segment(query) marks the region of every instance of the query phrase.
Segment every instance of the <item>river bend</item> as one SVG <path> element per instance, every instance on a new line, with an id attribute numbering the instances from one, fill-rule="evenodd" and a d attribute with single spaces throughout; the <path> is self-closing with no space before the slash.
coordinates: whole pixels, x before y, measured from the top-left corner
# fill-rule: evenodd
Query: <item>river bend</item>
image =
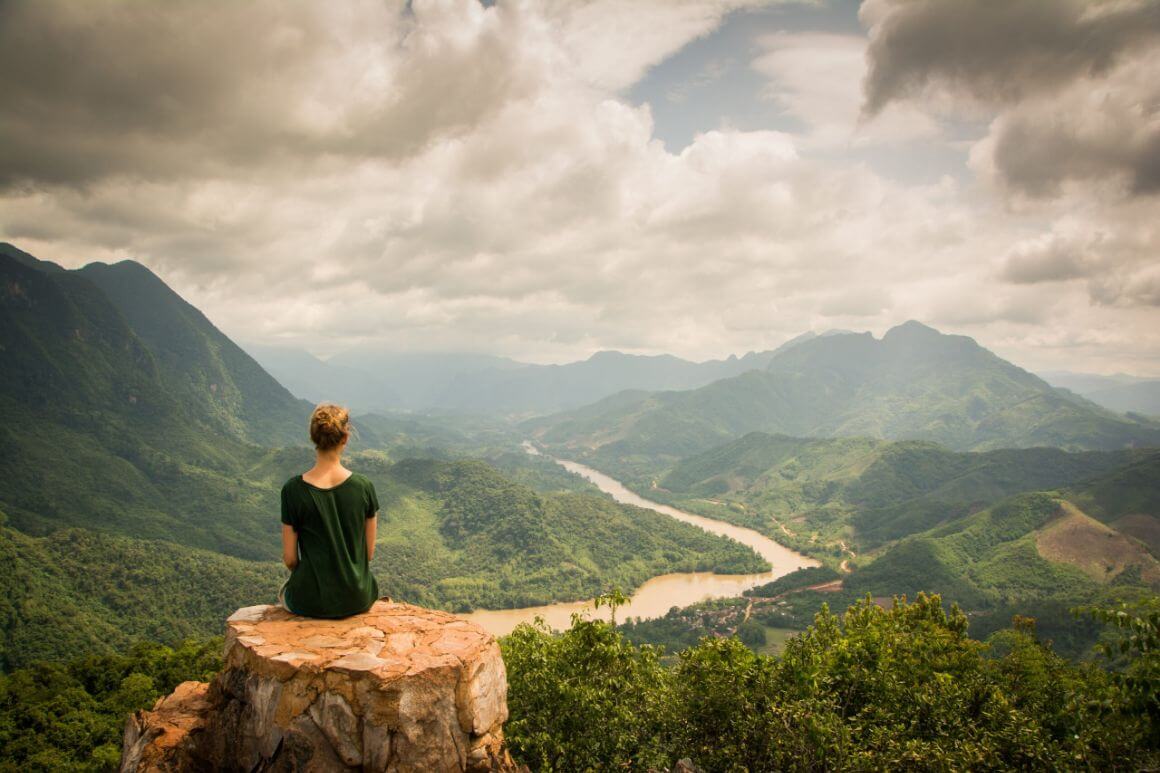
<path id="1" fill-rule="evenodd" d="M 686 512 L 641 497 L 611 477 L 577 462 L 552 459 L 566 469 L 584 477 L 619 502 L 650 509 L 716 534 L 727 536 L 751 547 L 771 565 L 771 571 L 756 574 L 726 575 L 709 572 L 674 573 L 656 576 L 643 583 L 631 597 L 630 602 L 617 610 L 620 621 L 632 616 L 647 619 L 663 617 L 672 606 L 684 607 L 706 599 L 739 596 L 745 590 L 771 581 L 799 568 L 819 565 L 816 560 L 798 553 L 753 530 Z M 479 610 L 462 616 L 479 624 L 496 636 L 507 635 L 520 623 L 541 615 L 552 628 L 565 629 L 570 626 L 572 613 L 591 609 L 591 601 L 555 603 L 541 606 L 498 610 Z M 523 446 L 529 453 L 540 454 L 529 442 Z M 598 611 L 607 620 L 607 608 Z"/>

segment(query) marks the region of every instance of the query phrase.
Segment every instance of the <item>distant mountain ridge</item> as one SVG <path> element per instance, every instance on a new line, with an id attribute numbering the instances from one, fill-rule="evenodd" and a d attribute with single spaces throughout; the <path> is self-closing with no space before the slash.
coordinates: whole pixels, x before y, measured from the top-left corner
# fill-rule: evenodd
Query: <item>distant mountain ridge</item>
<path id="1" fill-rule="evenodd" d="M 1149 379 L 1120 374 L 1109 376 L 1059 371 L 1041 373 L 1044 379 L 1055 386 L 1067 389 L 1105 408 L 1121 413 L 1134 413 L 1150 416 L 1160 416 L 1160 379 Z"/>
<path id="2" fill-rule="evenodd" d="M 625 392 L 582 408 L 525 423 L 539 440 L 563 453 L 578 454 L 607 469 L 623 466 L 631 457 L 660 455 L 675 459 L 698 452 L 754 430 L 806 437 L 864 436 L 873 438 L 927 440 L 958 450 L 981 450 L 1009 447 L 1053 446 L 1070 449 L 1109 449 L 1160 444 L 1160 423 L 1122 417 L 1064 390 L 1055 389 L 1040 378 L 996 356 L 966 336 L 945 335 L 914 320 L 891 329 L 879 340 L 868 334 L 842 334 L 812 339 L 774 356 L 765 370 L 747 372 L 691 391 Z"/>
<path id="3" fill-rule="evenodd" d="M 492 355 L 424 353 L 396 354 L 365 347 L 341 352 L 325 361 L 296 348 L 246 344 L 248 351 L 295 394 L 313 401 L 328 399 L 345 402 L 359 411 L 400 410 L 530 416 L 579 407 L 623 390 L 695 389 L 720 379 L 767 367 L 775 356 L 811 339 L 843 332 L 831 331 L 821 334 L 806 332 L 772 350 L 695 363 L 672 355 L 639 355 L 610 350 L 599 351 L 585 360 L 562 364 L 531 364 Z"/>

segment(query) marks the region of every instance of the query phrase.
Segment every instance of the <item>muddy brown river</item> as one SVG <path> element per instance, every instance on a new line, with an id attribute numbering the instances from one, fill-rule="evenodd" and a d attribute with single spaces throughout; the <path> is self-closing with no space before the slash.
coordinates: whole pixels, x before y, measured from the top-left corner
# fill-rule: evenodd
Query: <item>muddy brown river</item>
<path id="1" fill-rule="evenodd" d="M 566 469 L 587 479 L 620 502 L 650 509 L 673 518 L 699 527 L 709 532 L 729 537 L 751 547 L 771 565 L 771 571 L 757 574 L 725 575 L 708 572 L 677 573 L 654 576 L 638 588 L 628 603 L 617 610 L 618 621 L 634 616 L 644 619 L 663 617 L 673 606 L 684 607 L 706 599 L 738 596 L 745 590 L 771 581 L 799 568 L 819 565 L 817 561 L 794 551 L 753 530 L 686 512 L 641 497 L 608 475 L 576 462 L 552 459 Z M 553 629 L 569 628 L 573 612 L 585 612 L 594 617 L 608 618 L 607 607 L 594 611 L 590 601 L 556 603 L 542 606 L 497 610 L 479 610 L 463 616 L 498 636 L 510 633 L 518 624 L 541 616 Z M 540 454 L 529 442 L 523 446 L 529 453 Z"/>

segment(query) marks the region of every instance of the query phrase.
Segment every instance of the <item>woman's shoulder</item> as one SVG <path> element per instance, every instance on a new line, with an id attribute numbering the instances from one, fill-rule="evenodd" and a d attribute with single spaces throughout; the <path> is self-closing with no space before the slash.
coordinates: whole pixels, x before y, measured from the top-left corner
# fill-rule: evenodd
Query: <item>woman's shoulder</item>
<path id="1" fill-rule="evenodd" d="M 302 485 L 302 477 L 300 474 L 296 474 L 287 479 L 280 489 L 284 492 L 290 490 L 294 490 L 298 488 Z"/>
<path id="2" fill-rule="evenodd" d="M 364 499 L 377 501 L 377 493 L 373 482 L 364 474 L 357 472 L 352 472 L 349 481 L 352 485 L 347 487 L 353 491 L 357 491 L 359 495 Z"/>
<path id="3" fill-rule="evenodd" d="M 361 473 L 352 471 L 350 478 L 351 478 L 352 482 L 356 483 L 365 488 L 374 488 L 373 482 L 365 475 Z"/>

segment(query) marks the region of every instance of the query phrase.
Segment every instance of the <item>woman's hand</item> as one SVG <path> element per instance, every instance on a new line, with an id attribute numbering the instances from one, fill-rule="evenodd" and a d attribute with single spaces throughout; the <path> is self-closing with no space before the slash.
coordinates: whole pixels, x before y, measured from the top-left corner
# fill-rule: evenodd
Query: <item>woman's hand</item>
<path id="1" fill-rule="evenodd" d="M 282 524 L 282 559 L 284 564 L 292 571 L 298 564 L 298 539 L 297 534 L 292 526 Z"/>

